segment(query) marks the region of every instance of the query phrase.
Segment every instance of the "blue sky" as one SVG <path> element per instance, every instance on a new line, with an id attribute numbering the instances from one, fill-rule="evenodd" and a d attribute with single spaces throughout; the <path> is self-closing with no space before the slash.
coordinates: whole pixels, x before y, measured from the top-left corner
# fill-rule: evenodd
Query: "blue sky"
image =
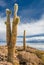
<path id="1" fill-rule="evenodd" d="M 35 19 L 36 20 L 36 19 L 40 19 L 40 17 L 44 14 L 44 0 L 0 0 L 0 15 L 1 17 L 5 17 L 6 16 L 5 10 L 6 10 L 6 8 L 9 8 L 12 11 L 12 14 L 11 17 L 13 16 L 13 13 L 14 13 L 14 5 L 15 3 L 18 3 L 19 6 L 19 12 L 18 12 L 18 15 L 21 17 L 21 22 L 30 22 L 31 19 Z M 24 21 L 25 18 L 25 21 Z M 27 20 L 27 19 L 29 19 Z M 28 20 L 29 20 L 29 21 Z"/>

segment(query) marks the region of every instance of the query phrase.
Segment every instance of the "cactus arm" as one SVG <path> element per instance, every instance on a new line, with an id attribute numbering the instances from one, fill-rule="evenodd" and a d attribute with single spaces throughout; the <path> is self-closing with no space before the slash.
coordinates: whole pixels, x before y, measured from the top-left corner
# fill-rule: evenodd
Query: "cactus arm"
<path id="1" fill-rule="evenodd" d="M 11 30 L 10 21 L 10 17 L 11 11 L 8 9 L 6 9 L 6 18 L 7 16 L 6 20 L 7 19 L 5 23 L 6 25 L 6 38 L 8 50 L 8 59 L 7 59 L 9 62 L 10 58 L 9 60 L 10 55 L 9 57 L 10 53 L 10 49 L 11 37 Z"/>

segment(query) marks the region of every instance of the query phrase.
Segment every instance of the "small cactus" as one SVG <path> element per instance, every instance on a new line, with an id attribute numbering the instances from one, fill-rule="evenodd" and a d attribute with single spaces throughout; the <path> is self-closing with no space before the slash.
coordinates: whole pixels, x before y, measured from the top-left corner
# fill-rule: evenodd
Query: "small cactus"
<path id="1" fill-rule="evenodd" d="M 27 31 L 24 30 L 23 42 L 23 50 L 26 50 L 26 44 L 25 33 Z"/>

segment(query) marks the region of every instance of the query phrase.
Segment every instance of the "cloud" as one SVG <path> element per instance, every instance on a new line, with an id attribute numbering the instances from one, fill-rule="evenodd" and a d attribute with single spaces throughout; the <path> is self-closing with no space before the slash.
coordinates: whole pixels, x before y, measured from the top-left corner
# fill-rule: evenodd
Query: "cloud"
<path id="1" fill-rule="evenodd" d="M 32 44 L 28 43 L 30 44 L 26 43 L 28 47 L 29 46 L 30 46 L 34 48 L 38 48 L 39 49 L 40 48 L 44 50 L 44 44 L 38 44 L 34 43 L 36 44 Z M 19 46 L 23 45 L 23 43 L 17 43 L 18 47 Z"/>
<path id="2" fill-rule="evenodd" d="M 5 24 L 4 23 L 0 23 L 0 30 L 1 32 L 5 32 Z"/>
<path id="3" fill-rule="evenodd" d="M 44 33 L 44 15 L 39 19 L 41 20 L 32 20 L 34 19 L 30 20 L 33 22 L 29 23 L 20 23 L 18 26 L 17 32 L 18 30 L 17 34 L 18 36 L 23 35 L 25 29 L 26 31 L 26 35 L 29 35 L 27 36 L 31 35 L 40 34 Z M 6 18 L 0 18 L 0 35 L 3 36 L 3 35 L 1 34 L 6 32 L 6 26 L 4 22 L 6 21 Z M 11 21 L 12 23 L 12 19 L 11 17 Z"/>
<path id="4" fill-rule="evenodd" d="M 28 46 L 30 46 L 34 48 L 41 49 L 39 50 L 44 50 L 44 43 L 43 45 L 41 44 L 36 45 L 38 44 L 28 44 Z"/>
<path id="5" fill-rule="evenodd" d="M 5 26 L 6 17 L 2 18 L 0 16 L 0 39 L 1 41 L 6 39 L 6 24 Z M 12 23 L 12 19 L 11 17 L 11 21 Z"/>
<path id="6" fill-rule="evenodd" d="M 39 19 L 41 20 L 31 20 L 32 22 L 31 23 L 21 24 L 18 26 L 18 35 L 23 35 L 24 30 L 26 30 L 26 35 L 30 35 L 37 34 L 44 33 L 44 16 L 43 16 Z M 19 31 L 20 31 L 20 32 L 19 33 Z"/>
<path id="7" fill-rule="evenodd" d="M 18 26 L 17 32 L 18 30 L 17 34 L 18 36 L 22 35 L 22 37 L 25 29 L 26 31 L 26 35 L 29 35 L 27 36 L 31 35 L 40 34 L 44 33 L 44 15 L 42 15 L 42 17 L 38 20 L 33 20 L 32 18 L 31 23 L 20 23 Z M 6 18 L 0 18 L 0 40 L 6 40 L 6 25 L 4 23 L 6 20 Z M 43 51 L 44 47 L 44 44 L 39 44 L 35 43 L 35 44 L 26 43 L 27 45 L 35 48 L 36 47 L 38 49 L 42 49 Z M 26 41 L 33 40 L 44 40 L 44 37 L 40 37 L 36 36 L 38 37 L 27 38 L 29 39 L 26 38 Z M 17 41 L 23 41 L 23 38 L 19 38 L 19 40 L 17 37 Z M 18 43 L 15 45 L 23 45 L 23 43 Z M 11 21 L 12 23 L 12 19 L 11 17 Z M 2 45 L 4 45 L 3 43 Z"/>
<path id="8" fill-rule="evenodd" d="M 40 37 L 38 37 L 26 38 L 26 41 L 38 40 L 38 41 L 43 40 L 44 40 L 44 37 L 42 36 Z M 22 37 L 18 38 L 17 37 L 17 41 L 23 41 L 23 37 L 21 38 Z"/>

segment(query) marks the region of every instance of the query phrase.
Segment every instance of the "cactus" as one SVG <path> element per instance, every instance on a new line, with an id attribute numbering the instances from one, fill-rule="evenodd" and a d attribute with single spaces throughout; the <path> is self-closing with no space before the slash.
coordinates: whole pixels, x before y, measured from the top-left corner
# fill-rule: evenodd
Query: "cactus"
<path id="1" fill-rule="evenodd" d="M 8 61 L 13 63 L 13 65 L 19 65 L 19 62 L 16 57 L 15 52 L 15 48 L 17 35 L 17 28 L 18 24 L 20 21 L 19 15 L 18 17 L 17 14 L 18 10 L 18 6 L 19 5 L 15 4 L 14 9 L 15 9 L 14 14 L 14 16 L 12 24 L 12 31 L 11 33 L 10 21 L 10 17 L 11 11 L 8 9 L 6 9 L 7 21 L 5 22 L 6 26 L 6 34 L 7 40 L 8 52 Z"/>
<path id="2" fill-rule="evenodd" d="M 13 65 L 19 65 L 17 63 L 15 64 L 15 62 L 14 62 L 15 60 L 14 60 L 14 55 L 15 55 L 15 45 L 16 45 L 16 38 L 17 38 L 17 27 L 19 22 L 20 22 L 20 18 L 17 16 L 18 6 L 17 4 L 15 4 L 14 9 L 16 10 L 14 11 L 14 18 L 13 18 L 13 22 L 12 22 L 12 35 L 11 35 L 11 51 L 12 53 L 11 53 L 11 61 L 13 63 Z M 14 60 L 14 61 L 13 61 Z"/>
<path id="3" fill-rule="evenodd" d="M 10 21 L 10 17 L 11 11 L 8 9 L 6 9 L 6 13 L 7 19 L 5 23 L 6 25 L 6 37 L 8 50 L 8 59 L 7 59 L 9 62 L 10 58 L 9 60 L 10 55 L 9 57 L 10 53 L 10 49 L 11 37 L 11 30 Z"/>
<path id="4" fill-rule="evenodd" d="M 23 42 L 23 50 L 26 50 L 26 45 L 25 34 L 25 29 L 24 31 Z"/>

